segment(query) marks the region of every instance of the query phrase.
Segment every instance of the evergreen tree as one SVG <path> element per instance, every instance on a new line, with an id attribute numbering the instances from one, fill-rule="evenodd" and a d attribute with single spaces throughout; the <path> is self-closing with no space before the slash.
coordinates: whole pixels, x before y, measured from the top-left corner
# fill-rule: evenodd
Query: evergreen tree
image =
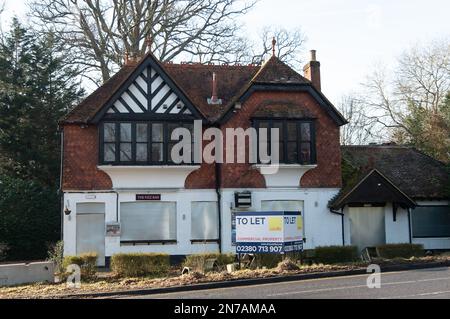
<path id="1" fill-rule="evenodd" d="M 53 188 L 58 182 L 60 157 L 58 130 L 58 121 L 81 96 L 83 92 L 79 88 L 79 83 L 75 82 L 75 70 L 65 65 L 63 56 L 58 55 L 58 47 L 52 34 L 37 35 L 24 29 L 15 18 L 10 33 L 6 35 L 0 50 L 0 146 L 2 161 L 0 165 L 1 172 L 10 176 L 38 181 Z"/>
<path id="2" fill-rule="evenodd" d="M 60 150 L 60 141 L 58 131 L 58 121 L 79 99 L 83 93 L 76 82 L 75 70 L 67 66 L 53 34 L 40 34 L 26 29 L 14 18 L 10 31 L 0 40 L 0 246 L 7 247 L 7 260 L 32 260 L 45 258 L 48 245 L 59 240 L 60 220 L 60 203 L 57 192 L 59 184 Z"/>

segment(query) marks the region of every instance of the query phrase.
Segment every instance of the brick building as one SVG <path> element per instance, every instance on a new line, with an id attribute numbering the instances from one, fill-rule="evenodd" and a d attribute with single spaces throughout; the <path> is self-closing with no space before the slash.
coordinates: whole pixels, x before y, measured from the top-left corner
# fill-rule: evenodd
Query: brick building
<path id="1" fill-rule="evenodd" d="M 340 129 L 347 122 L 320 90 L 320 65 L 312 51 L 311 61 L 306 65 L 303 77 L 274 56 L 261 66 L 251 65 L 214 65 L 161 63 L 150 53 L 138 61 L 130 61 L 112 78 L 88 97 L 61 121 L 63 132 L 63 154 L 64 230 L 65 254 L 71 255 L 89 251 L 98 251 L 100 265 L 104 265 L 113 254 L 120 252 L 163 252 L 175 256 L 209 252 L 233 252 L 233 217 L 237 211 L 301 211 L 304 219 L 304 247 L 308 249 L 318 246 L 350 244 L 344 233 L 344 216 L 329 208 L 330 201 L 339 195 L 342 187 Z M 177 164 L 172 157 L 172 149 L 176 142 L 172 135 L 174 129 L 182 127 L 194 134 L 196 129 L 195 123 L 202 123 L 200 135 L 210 128 L 216 128 L 225 134 L 229 128 L 279 129 L 280 166 L 276 174 L 265 174 L 266 165 L 258 158 L 256 162 L 232 163 L 207 163 L 195 159 L 195 153 L 201 154 L 209 142 L 193 143 L 191 161 Z M 251 199 L 248 205 L 239 205 L 239 199 L 242 194 Z M 224 140 L 223 154 L 231 153 Z M 249 154 L 250 142 L 243 148 Z"/>

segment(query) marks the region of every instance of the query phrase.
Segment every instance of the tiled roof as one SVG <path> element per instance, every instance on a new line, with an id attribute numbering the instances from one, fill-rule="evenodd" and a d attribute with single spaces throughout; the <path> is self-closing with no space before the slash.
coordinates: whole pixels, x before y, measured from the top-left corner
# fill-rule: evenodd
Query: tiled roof
<path id="1" fill-rule="evenodd" d="M 256 86 L 272 88 L 276 87 L 296 90 L 301 89 L 308 89 L 317 99 L 322 100 L 321 104 L 340 126 L 347 122 L 326 97 L 319 91 L 314 89 L 311 82 L 274 56 L 261 66 L 253 65 L 221 65 L 161 63 L 149 52 L 145 57 L 138 61 L 123 67 L 117 74 L 90 95 L 61 120 L 61 124 L 90 124 L 121 87 L 148 59 L 152 59 L 173 81 L 178 88 L 188 99 L 191 104 L 210 122 L 220 122 L 228 116 L 234 105 L 243 96 Z M 222 104 L 207 104 L 212 92 L 212 73 L 216 73 L 218 89 L 218 97 L 222 100 Z M 276 113 L 288 115 L 293 112 L 280 105 L 274 106 Z M 302 114 L 294 114 L 299 117 Z"/>
<path id="2" fill-rule="evenodd" d="M 450 182 L 450 178 L 446 165 L 426 155 L 413 148 L 401 146 L 342 146 L 342 156 L 345 164 L 350 166 L 355 173 L 350 180 L 344 180 L 345 187 L 337 197 L 331 202 L 330 207 L 344 197 L 366 176 L 375 169 L 381 173 L 392 183 L 399 189 L 411 198 L 415 200 L 436 200 L 449 198 L 447 191 Z"/>
<path id="3" fill-rule="evenodd" d="M 62 123 L 71 124 L 71 123 L 80 124 L 87 124 L 100 110 L 103 106 L 121 86 L 135 70 L 136 65 L 128 65 L 123 67 L 123 68 L 100 87 L 91 94 L 70 112 L 61 120 Z"/>
<path id="4" fill-rule="evenodd" d="M 164 64 L 165 70 L 186 93 L 193 104 L 212 122 L 218 119 L 223 113 L 226 107 L 244 86 L 248 84 L 261 67 L 254 65 L 215 65 L 193 64 Z M 222 100 L 222 104 L 216 105 L 211 105 L 206 101 L 211 98 L 212 90 L 212 73 L 216 73 L 218 92 L 218 97 Z"/>
<path id="5" fill-rule="evenodd" d="M 253 79 L 251 82 L 261 84 L 288 84 L 311 84 L 311 82 L 299 74 L 297 72 L 274 56 L 267 61 Z"/>

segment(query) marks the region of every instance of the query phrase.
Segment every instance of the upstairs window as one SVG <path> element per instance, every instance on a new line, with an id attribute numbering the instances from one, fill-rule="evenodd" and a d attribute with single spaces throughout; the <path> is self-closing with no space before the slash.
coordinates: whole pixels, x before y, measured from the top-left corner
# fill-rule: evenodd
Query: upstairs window
<path id="1" fill-rule="evenodd" d="M 143 122 L 112 122 L 103 124 L 100 129 L 100 143 L 101 147 L 100 154 L 100 163 L 110 165 L 175 165 L 171 157 L 172 147 L 180 141 L 171 138 L 173 130 L 177 128 L 187 128 L 193 137 L 193 124 L 173 122 L 167 123 Z M 181 164 L 186 165 L 193 163 L 191 162 Z"/>
<path id="2" fill-rule="evenodd" d="M 270 156 L 273 150 L 271 150 L 271 129 L 279 129 L 279 160 L 281 164 L 296 164 L 307 165 L 316 164 L 315 126 L 314 121 L 308 120 L 254 120 L 254 126 L 258 132 L 258 136 L 260 134 L 259 129 L 264 128 L 268 129 L 268 152 Z M 259 137 L 258 139 L 258 146 L 259 144 Z"/>

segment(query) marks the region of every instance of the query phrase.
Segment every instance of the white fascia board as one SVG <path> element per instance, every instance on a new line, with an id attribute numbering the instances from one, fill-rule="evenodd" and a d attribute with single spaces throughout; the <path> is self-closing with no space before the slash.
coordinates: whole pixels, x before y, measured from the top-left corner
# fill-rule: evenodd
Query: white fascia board
<path id="1" fill-rule="evenodd" d="M 105 172 L 111 178 L 114 189 L 166 189 L 184 189 L 186 180 L 189 175 L 200 168 L 200 166 L 99 166 L 98 169 Z"/>

